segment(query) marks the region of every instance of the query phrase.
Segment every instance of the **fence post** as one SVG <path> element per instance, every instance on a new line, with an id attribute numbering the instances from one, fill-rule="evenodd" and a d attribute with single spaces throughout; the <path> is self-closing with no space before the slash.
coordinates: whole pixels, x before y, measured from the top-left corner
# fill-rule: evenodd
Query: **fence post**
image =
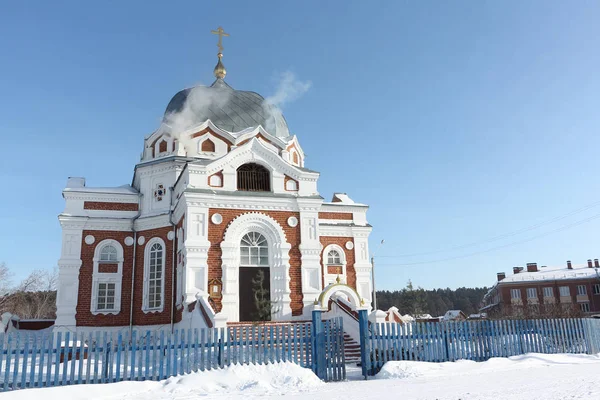
<path id="1" fill-rule="evenodd" d="M 360 344 L 361 356 L 361 361 L 362 373 L 366 380 L 367 379 L 371 369 L 371 359 L 369 346 L 368 329 L 368 309 L 358 309 L 359 319 Z"/>
<path id="2" fill-rule="evenodd" d="M 324 340 L 324 328 L 322 318 L 322 309 L 314 309 L 312 312 L 312 370 L 322 380 L 326 379 L 326 368 L 325 361 L 326 363 Z"/>
<path id="3" fill-rule="evenodd" d="M 108 373 L 108 369 L 110 361 L 110 355 L 112 344 L 112 337 L 110 341 L 111 342 L 106 342 L 106 340 L 104 341 L 105 345 L 104 354 L 103 366 L 102 377 L 102 381 L 103 383 L 107 383 L 109 374 Z"/>
<path id="4" fill-rule="evenodd" d="M 444 343 L 445 359 L 442 361 L 450 361 L 450 355 L 448 341 L 448 332 L 449 324 L 451 324 L 451 322 L 446 322 L 448 323 L 442 323 L 443 339 Z"/>

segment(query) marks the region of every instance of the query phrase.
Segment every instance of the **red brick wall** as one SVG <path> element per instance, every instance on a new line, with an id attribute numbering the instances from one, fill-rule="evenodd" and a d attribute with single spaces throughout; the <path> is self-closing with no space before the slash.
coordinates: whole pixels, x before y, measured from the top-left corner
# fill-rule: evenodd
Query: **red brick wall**
<path id="1" fill-rule="evenodd" d="M 343 272 L 343 270 L 342 266 L 338 266 L 330 265 L 327 268 L 327 273 L 330 274 L 340 274 L 340 276 Z"/>
<path id="2" fill-rule="evenodd" d="M 321 219 L 328 219 L 349 220 L 353 220 L 353 214 L 351 213 L 346 213 L 326 212 L 319 212 L 317 216 Z"/>
<path id="3" fill-rule="evenodd" d="M 290 295 L 292 314 L 293 316 L 302 315 L 303 302 L 301 278 L 301 255 L 298 247 L 300 243 L 300 225 L 293 228 L 288 226 L 287 221 L 289 217 L 294 216 L 299 219 L 299 213 L 295 212 L 271 211 L 266 211 L 262 213 L 271 217 L 277 221 L 284 230 L 288 242 L 292 247 L 289 253 L 290 259 Z M 221 250 L 220 245 L 224 238 L 225 231 L 232 220 L 239 216 L 251 212 L 246 210 L 218 209 L 210 209 L 209 214 L 209 222 L 213 214 L 218 213 L 222 215 L 223 221 L 220 225 L 216 225 L 210 222 L 208 232 L 208 240 L 212 243 L 208 253 L 208 277 L 209 281 L 216 278 L 222 279 L 221 256 Z M 220 299 L 215 299 L 215 303 L 217 311 L 221 310 L 221 303 Z"/>
<path id="4" fill-rule="evenodd" d="M 106 264 L 102 263 L 104 264 L 99 264 L 98 269 L 99 272 L 102 273 L 117 273 L 118 271 L 118 264 Z"/>
<path id="5" fill-rule="evenodd" d="M 323 247 L 321 254 L 321 264 L 323 268 L 323 253 L 326 247 L 331 244 L 335 244 L 341 247 L 345 253 L 346 259 L 346 272 L 347 284 L 356 290 L 356 275 L 354 267 L 355 261 L 354 251 L 346 249 L 345 244 L 349 241 L 354 243 L 353 237 L 333 237 L 321 236 L 320 241 Z M 322 277 L 322 285 L 324 285 L 324 274 Z M 325 272 L 325 268 L 321 269 Z"/>
<path id="6" fill-rule="evenodd" d="M 95 242 L 91 245 L 87 245 L 83 240 L 81 254 L 82 264 L 79 275 L 79 293 L 76 311 L 76 322 L 78 326 L 124 326 L 129 325 L 132 275 L 133 246 L 125 246 L 124 239 L 128 236 L 134 237 L 132 232 L 107 231 L 100 231 L 84 230 L 82 237 L 89 235 L 95 236 Z M 144 325 L 169 324 L 171 319 L 171 308 L 174 303 L 171 295 L 172 281 L 172 256 L 173 242 L 167 239 L 167 235 L 173 228 L 169 226 L 160 228 L 138 232 L 138 237 L 144 236 L 146 240 L 144 245 L 137 245 L 134 290 L 133 325 Z M 121 311 L 116 315 L 93 315 L 90 310 L 92 293 L 93 259 L 96 246 L 106 239 L 112 239 L 118 241 L 123 248 L 124 255 L 121 297 Z M 150 313 L 146 314 L 142 312 L 143 297 L 144 253 L 146 242 L 155 237 L 161 237 L 166 244 L 164 297 L 165 303 L 163 311 L 159 313 Z M 181 309 L 175 313 L 174 322 L 181 321 Z"/>
<path id="7" fill-rule="evenodd" d="M 108 202 L 100 202 L 84 201 L 84 209 L 93 210 L 100 210 L 121 211 L 138 211 L 138 203 L 130 203 Z"/>

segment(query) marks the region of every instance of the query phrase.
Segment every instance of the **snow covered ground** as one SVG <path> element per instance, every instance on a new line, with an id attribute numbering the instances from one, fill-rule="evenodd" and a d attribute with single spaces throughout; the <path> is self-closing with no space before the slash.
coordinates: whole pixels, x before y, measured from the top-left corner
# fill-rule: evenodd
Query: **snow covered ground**
<path id="1" fill-rule="evenodd" d="M 52 400 L 105 399 L 189 399 L 201 397 L 205 399 L 251 399 L 256 398 L 279 399 L 284 398 L 303 400 L 326 399 L 336 400 L 382 398 L 391 399 L 433 399 L 446 400 L 489 399 L 526 400 L 600 399 L 600 356 L 565 354 L 553 355 L 528 354 L 509 358 L 496 358 L 480 363 L 465 361 L 442 363 L 408 362 L 388 362 L 376 377 L 368 381 L 360 380 L 358 369 L 349 371 L 350 381 L 337 383 L 323 383 L 310 371 L 289 363 L 261 366 L 234 366 L 224 369 L 175 377 L 161 382 L 128 382 L 100 385 L 84 385 L 44 389 L 30 389 L 0 394 L 1 400 L 36 399 Z"/>

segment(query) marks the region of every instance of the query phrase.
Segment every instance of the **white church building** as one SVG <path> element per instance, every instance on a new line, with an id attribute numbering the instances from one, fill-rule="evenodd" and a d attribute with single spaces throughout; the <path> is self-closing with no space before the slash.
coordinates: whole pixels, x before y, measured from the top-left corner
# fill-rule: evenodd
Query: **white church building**
<path id="1" fill-rule="evenodd" d="M 87 186 L 84 178 L 69 178 L 63 193 L 65 207 L 59 218 L 62 229 L 62 248 L 60 257 L 56 328 L 74 330 L 120 327 L 176 326 L 193 322 L 199 326 L 216 326 L 220 324 L 261 319 L 277 321 L 309 320 L 312 310 L 324 289 L 338 280 L 353 292 L 363 306 L 370 307 L 372 287 L 368 243 L 371 228 L 366 217 L 368 206 L 355 202 L 345 194 L 337 193 L 327 202 L 318 191 L 319 173 L 305 167 L 305 155 L 298 138 L 291 133 L 280 110 L 255 92 L 237 90 L 227 85 L 219 41 L 219 60 L 214 72 L 216 79 L 211 86 L 197 86 L 179 91 L 168 104 L 159 128 L 145 138 L 142 156 L 134 171 L 131 185 L 103 188 Z M 261 304 L 267 304 L 267 316 L 260 312 Z"/>

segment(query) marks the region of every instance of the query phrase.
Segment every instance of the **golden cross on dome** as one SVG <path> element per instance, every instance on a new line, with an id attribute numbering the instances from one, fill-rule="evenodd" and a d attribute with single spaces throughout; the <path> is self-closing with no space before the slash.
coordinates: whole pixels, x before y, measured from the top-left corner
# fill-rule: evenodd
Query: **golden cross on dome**
<path id="1" fill-rule="evenodd" d="M 218 29 L 216 30 L 211 30 L 211 33 L 219 36 L 219 39 L 217 45 L 219 49 L 219 54 L 222 54 L 223 48 L 222 43 L 222 39 L 225 35 L 225 37 L 229 37 L 230 35 L 224 31 L 222 27 L 218 27 Z"/>

